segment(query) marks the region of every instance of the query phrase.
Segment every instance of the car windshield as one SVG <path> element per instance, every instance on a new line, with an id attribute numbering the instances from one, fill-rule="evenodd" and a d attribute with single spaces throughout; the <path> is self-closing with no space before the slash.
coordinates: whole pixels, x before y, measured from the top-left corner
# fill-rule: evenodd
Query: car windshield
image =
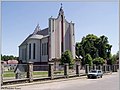
<path id="1" fill-rule="evenodd" d="M 98 71 L 93 70 L 89 72 L 93 73 L 96 73 Z"/>

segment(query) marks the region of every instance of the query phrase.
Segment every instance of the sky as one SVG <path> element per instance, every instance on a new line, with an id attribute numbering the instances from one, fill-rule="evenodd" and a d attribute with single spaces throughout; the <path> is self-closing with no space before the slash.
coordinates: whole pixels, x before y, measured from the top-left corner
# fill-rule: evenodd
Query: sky
<path id="1" fill-rule="evenodd" d="M 119 49 L 119 6 L 117 2 L 42 2 L 38 1 L 40 2 L 2 2 L 2 6 L 1 4 L 2 10 L 2 55 L 11 55 L 18 56 L 19 54 L 19 46 L 25 39 L 29 34 L 33 33 L 34 30 L 37 24 L 39 23 L 41 29 L 48 27 L 48 20 L 51 16 L 55 18 L 58 16 L 58 13 L 62 3 L 63 8 L 65 16 L 68 22 L 71 22 L 75 23 L 75 40 L 76 42 L 80 42 L 83 36 L 85 36 L 89 34 L 93 34 L 98 36 L 99 37 L 102 35 L 104 35 L 108 37 L 109 44 L 113 45 L 112 46 L 112 51 L 111 49 L 112 54 L 116 54 L 116 53 Z"/>

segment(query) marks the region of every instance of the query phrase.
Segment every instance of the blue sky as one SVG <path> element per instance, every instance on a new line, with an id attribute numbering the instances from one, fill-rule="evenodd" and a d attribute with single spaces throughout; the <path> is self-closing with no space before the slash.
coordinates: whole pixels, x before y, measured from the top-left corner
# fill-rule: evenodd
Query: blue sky
<path id="1" fill-rule="evenodd" d="M 48 18 L 52 17 L 50 16 L 57 17 L 60 7 L 60 3 L 63 3 L 63 7 L 65 15 L 65 17 L 69 22 L 71 21 L 75 23 L 75 40 L 76 42 L 81 41 L 82 37 L 87 35 L 88 34 L 94 34 L 98 36 L 104 35 L 108 37 L 109 42 L 112 46 L 112 54 L 115 54 L 119 49 L 119 7 L 117 2 L 2 2 L 2 54 L 9 55 L 13 55 L 18 56 L 19 52 L 19 48 L 18 47 L 29 34 L 33 33 L 34 30 L 37 24 L 39 23 L 41 29 L 48 27 Z"/>

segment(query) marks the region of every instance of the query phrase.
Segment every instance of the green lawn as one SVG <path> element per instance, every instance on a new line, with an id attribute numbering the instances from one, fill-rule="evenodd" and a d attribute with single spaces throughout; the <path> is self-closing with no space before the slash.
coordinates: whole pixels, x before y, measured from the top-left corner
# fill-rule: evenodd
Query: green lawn
<path id="1" fill-rule="evenodd" d="M 12 71 L 5 71 L 3 75 L 5 77 L 15 77 L 15 73 Z M 34 71 L 33 73 L 33 77 L 34 75 L 47 76 L 48 74 L 49 73 L 45 71 L 45 72 Z"/>
<path id="2" fill-rule="evenodd" d="M 33 75 L 45 75 L 49 73 L 47 72 L 43 72 L 35 71 L 34 70 Z"/>
<path id="3" fill-rule="evenodd" d="M 54 71 L 54 74 L 63 74 L 65 72 L 62 70 L 60 71 Z"/>
<path id="4" fill-rule="evenodd" d="M 33 73 L 33 77 L 44 77 L 48 76 L 48 71 L 34 71 Z M 5 71 L 3 75 L 5 77 L 15 77 L 15 75 L 14 71 Z M 54 71 L 54 74 L 63 74 L 65 72 L 63 71 Z"/>
<path id="5" fill-rule="evenodd" d="M 4 71 L 3 77 L 15 77 L 15 75 L 14 71 Z"/>

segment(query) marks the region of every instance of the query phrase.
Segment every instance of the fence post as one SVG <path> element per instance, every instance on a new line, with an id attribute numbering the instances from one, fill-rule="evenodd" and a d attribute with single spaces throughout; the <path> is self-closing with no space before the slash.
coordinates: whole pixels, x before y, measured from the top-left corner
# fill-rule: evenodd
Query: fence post
<path id="1" fill-rule="evenodd" d="M 96 65 L 94 63 L 93 68 L 93 70 L 96 70 Z"/>
<path id="2" fill-rule="evenodd" d="M 117 72 L 117 64 L 115 64 L 115 72 Z"/>
<path id="3" fill-rule="evenodd" d="M 89 65 L 87 63 L 85 66 L 85 73 L 87 74 L 89 71 Z"/>
<path id="4" fill-rule="evenodd" d="M 29 82 L 32 82 L 33 80 L 33 62 L 28 62 L 27 65 L 28 68 L 26 69 L 28 69 L 27 74 L 27 78 L 29 78 Z"/>
<path id="5" fill-rule="evenodd" d="M 103 72 L 106 73 L 106 65 L 103 65 Z"/>
<path id="6" fill-rule="evenodd" d="M 80 64 L 76 64 L 76 75 L 79 76 L 80 76 Z"/>
<path id="7" fill-rule="evenodd" d="M 112 65 L 110 65 L 110 70 L 112 73 Z"/>
<path id="8" fill-rule="evenodd" d="M 100 64 L 98 67 L 99 70 L 102 70 L 102 66 Z"/>
<path id="9" fill-rule="evenodd" d="M 48 77 L 50 77 L 52 80 L 54 77 L 53 78 L 54 74 L 53 76 L 54 73 L 54 63 L 52 62 L 47 63 L 49 64 Z"/>
<path id="10" fill-rule="evenodd" d="M 69 76 L 69 67 L 68 63 L 65 63 L 64 66 L 64 74 L 67 79 Z"/>
<path id="11" fill-rule="evenodd" d="M 108 69 L 109 73 L 111 70 L 110 69 L 110 65 L 108 65 Z"/>
<path id="12" fill-rule="evenodd" d="M 4 63 L 5 62 L 1 61 L 1 87 L 3 84 L 3 80 L 4 68 Z"/>
<path id="13" fill-rule="evenodd" d="M 117 64 L 117 69 L 119 69 L 119 64 Z"/>
<path id="14" fill-rule="evenodd" d="M 112 72 L 115 72 L 115 65 L 112 65 Z"/>

